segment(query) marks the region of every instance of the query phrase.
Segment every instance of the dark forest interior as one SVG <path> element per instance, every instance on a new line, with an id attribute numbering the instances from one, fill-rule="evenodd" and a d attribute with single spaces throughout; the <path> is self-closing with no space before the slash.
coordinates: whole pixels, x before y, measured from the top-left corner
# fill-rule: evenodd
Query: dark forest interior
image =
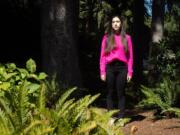
<path id="1" fill-rule="evenodd" d="M 1 1 L 0 4 L 1 23 L 0 27 L 1 39 L 1 48 L 0 59 L 1 63 L 4 63 L 13 62 L 19 65 L 20 66 L 24 66 L 25 62 L 30 58 L 32 58 L 37 62 L 38 68 L 39 70 L 41 67 L 41 56 L 40 35 L 40 12 L 39 8 L 33 7 L 32 9 L 26 10 L 21 9 L 21 10 L 16 7 L 12 7 L 7 1 Z"/>
<path id="2" fill-rule="evenodd" d="M 25 66 L 25 63 L 29 58 L 33 58 L 36 62 L 38 71 L 42 71 L 42 50 L 43 46 L 41 42 L 41 30 L 42 26 L 41 17 L 41 6 L 36 2 L 30 2 L 29 0 L 28 6 L 23 6 L 12 1 L 2 0 L 0 2 L 0 9 L 1 21 L 0 30 L 1 40 L 0 63 L 6 63 L 11 62 L 15 63 L 19 66 Z M 93 93 L 102 92 L 103 95 L 106 91 L 101 91 L 104 87 L 104 83 L 100 80 L 99 75 L 99 58 L 100 46 L 101 38 L 104 33 L 102 26 L 99 29 L 97 26 L 97 18 L 93 18 L 93 14 L 91 11 L 92 6 L 89 6 L 92 3 L 86 3 L 89 7 L 88 13 L 84 18 L 79 16 L 79 23 L 81 26 L 77 32 L 79 37 L 77 46 L 79 61 L 80 68 L 82 76 L 82 80 L 84 87 L 89 89 Z M 143 72 L 145 67 L 147 71 L 147 60 L 149 56 L 149 51 L 151 39 L 151 23 L 150 25 L 151 16 L 147 15 L 147 11 L 144 11 L 144 3 L 141 1 L 136 1 L 133 3 L 129 3 L 124 0 L 120 2 L 116 0 L 114 2 L 110 1 L 109 3 L 114 9 L 118 11 L 120 10 L 125 11 L 130 8 L 129 17 L 127 14 L 128 31 L 134 39 L 134 49 L 135 59 L 134 63 L 135 71 L 135 76 L 133 81 L 138 84 L 136 90 L 140 84 L 147 83 L 149 76 L 143 74 Z M 160 48 L 164 51 L 155 52 L 153 57 L 154 59 L 155 65 L 157 65 L 156 69 L 153 71 L 152 84 L 156 84 L 159 81 L 157 76 L 161 76 L 161 70 L 163 69 L 166 74 L 167 69 L 161 64 L 161 59 L 156 60 L 156 55 L 163 56 L 164 52 L 168 52 L 167 51 L 168 47 L 172 50 L 178 54 L 178 44 L 179 40 L 178 33 L 180 32 L 175 28 L 180 26 L 176 22 L 172 22 L 165 18 L 164 23 L 168 26 L 166 26 L 164 34 L 165 38 L 169 36 L 173 37 L 174 41 L 169 41 L 165 44 L 169 46 L 163 50 L 163 48 Z M 178 18 L 178 11 L 176 11 L 173 16 Z M 171 23 L 173 24 L 177 24 L 177 26 L 171 27 Z M 177 60 L 178 62 L 179 55 L 177 55 Z M 132 17 L 135 20 L 132 23 Z M 138 93 L 140 91 L 136 91 L 133 93 Z M 139 3 L 141 4 L 141 8 L 139 7 Z M 119 8 L 118 4 L 122 4 Z M 110 12 L 109 8 L 106 12 Z M 165 17 L 169 15 L 167 12 Z M 159 67 L 159 71 L 155 70 Z M 170 1 L 169 6 L 172 6 Z M 157 15 L 157 21 L 159 16 Z M 169 74 L 175 77 L 170 73 Z M 177 30 L 176 32 L 173 31 Z"/>
<path id="3" fill-rule="evenodd" d="M 137 134 L 142 135 L 162 133 L 160 130 L 164 130 L 167 134 L 175 131 L 179 135 L 180 101 L 180 9 L 180 0 L 62 0 L 0 0 L 0 15 L 1 19 L 0 24 L 1 45 L 0 54 L 0 135 L 12 135 L 16 134 L 29 135 L 39 134 L 74 135 L 94 134 L 101 135 L 111 134 L 116 135 L 125 135 L 120 132 L 122 127 L 128 126 L 127 130 L 129 135 L 131 128 L 139 125 Z M 113 26 L 114 18 L 119 25 L 117 31 Z M 114 103 L 111 108 L 108 108 L 108 102 L 112 100 Z M 122 117 L 117 116 L 118 111 L 126 114 Z M 125 24 L 127 29 L 124 30 L 121 24 Z M 122 71 L 122 67 L 127 69 L 127 73 Z M 122 102 L 124 110 L 120 108 Z M 113 15 L 121 15 L 112 18 Z M 120 73 L 125 75 L 119 77 Z M 173 123 L 177 117 L 177 122 Z M 116 65 L 115 69 L 112 65 Z"/>

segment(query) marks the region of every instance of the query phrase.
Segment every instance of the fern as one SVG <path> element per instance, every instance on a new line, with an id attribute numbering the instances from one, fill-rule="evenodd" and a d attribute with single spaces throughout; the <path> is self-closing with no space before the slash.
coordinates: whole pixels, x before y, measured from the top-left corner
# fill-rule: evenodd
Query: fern
<path id="1" fill-rule="evenodd" d="M 14 121 L 12 112 L 8 105 L 6 103 L 4 99 L 2 98 L 0 98 L 0 106 L 2 109 L 3 111 L 4 109 L 4 112 L 8 118 L 14 129 L 16 128 L 16 126 L 15 121 Z"/>
<path id="2" fill-rule="evenodd" d="M 180 118 L 180 108 L 170 107 L 162 111 L 162 113 L 171 112 L 175 114 L 176 116 Z"/>
<path id="3" fill-rule="evenodd" d="M 71 135 L 73 129 L 72 125 L 71 125 L 66 117 L 56 117 L 56 119 L 59 118 L 57 124 L 57 131 L 56 129 L 57 132 L 56 133 L 60 135 L 62 134 L 65 135 Z"/>
<path id="4" fill-rule="evenodd" d="M 25 135 L 45 135 L 49 134 L 53 132 L 54 128 L 48 127 L 49 126 L 40 125 L 39 126 L 35 128 Z M 22 133 L 21 135 L 23 135 Z"/>
<path id="5" fill-rule="evenodd" d="M 62 106 L 58 113 L 58 116 L 65 116 L 67 113 L 68 115 L 68 113 L 71 109 L 75 107 L 75 104 L 73 103 L 74 101 L 74 99 L 69 99 L 71 100 L 66 101 Z"/>
<path id="6" fill-rule="evenodd" d="M 72 88 L 68 90 L 59 98 L 59 99 L 56 105 L 56 110 L 59 111 L 62 107 L 63 104 L 73 91 L 75 91 L 76 88 Z"/>
<path id="7" fill-rule="evenodd" d="M 19 118 L 18 120 L 20 125 L 19 125 L 21 129 L 23 126 L 24 126 L 28 118 L 29 106 L 28 97 L 28 93 L 25 87 L 26 87 L 26 82 L 24 82 L 20 88 L 21 89 L 17 90 L 18 95 L 17 97 L 18 101 L 16 110 L 18 111 L 15 112 L 17 117 Z"/>
<path id="8" fill-rule="evenodd" d="M 97 94 L 97 95 L 90 97 L 92 96 L 88 95 L 81 99 L 76 102 L 75 110 L 71 113 L 74 113 L 72 114 L 73 116 L 72 123 L 75 123 L 78 119 L 83 113 L 85 110 L 94 100 L 98 98 L 100 94 Z"/>
<path id="9" fill-rule="evenodd" d="M 158 106 L 164 108 L 165 108 L 165 106 L 161 99 L 159 95 L 154 92 L 154 89 L 150 89 L 144 86 L 143 85 L 141 91 L 142 91 L 146 98 L 146 99 L 143 100 L 139 103 L 144 106 L 144 105 L 147 106 Z"/>
<path id="10" fill-rule="evenodd" d="M 53 128 L 47 127 L 49 128 L 46 128 L 40 131 L 40 134 L 37 135 L 46 135 L 46 134 L 51 132 L 55 129 Z"/>
<path id="11" fill-rule="evenodd" d="M 23 134 L 27 134 L 31 129 L 38 125 L 43 124 L 43 121 L 37 120 L 33 121 L 28 125 L 30 126 L 28 126 L 23 130 Z"/>
<path id="12" fill-rule="evenodd" d="M 89 121 L 83 124 L 78 127 L 77 131 L 73 131 L 75 132 L 79 132 L 77 133 L 80 134 L 84 133 L 89 134 L 91 130 L 92 130 L 97 127 L 97 123 L 94 121 Z"/>
<path id="13" fill-rule="evenodd" d="M 123 135 L 123 133 L 122 133 L 120 124 L 114 123 L 116 121 L 114 120 L 111 118 L 113 114 L 117 113 L 118 111 L 119 110 L 105 111 L 104 109 L 104 111 L 101 109 L 95 108 L 91 108 L 92 115 L 94 120 L 96 121 L 97 125 L 98 128 L 99 126 L 99 132 L 103 132 L 108 135 Z M 113 124 L 111 121 L 113 120 Z"/>
<path id="14" fill-rule="evenodd" d="M 5 66 L 1 67 L 0 65 L 0 80 L 2 85 L 0 87 L 1 91 L 0 92 L 1 97 L 0 100 L 0 134 L 5 135 L 42 135 L 40 134 L 49 135 L 75 135 L 102 134 L 117 135 L 121 135 L 119 125 L 115 122 L 110 124 L 112 115 L 119 110 L 116 110 L 108 112 L 107 110 L 103 109 L 93 109 L 89 106 L 98 98 L 100 94 L 94 95 L 95 96 L 88 95 L 80 99 L 76 100 L 74 98 L 70 98 L 71 93 L 75 91 L 76 88 L 69 89 L 61 96 L 57 102 L 54 107 L 48 108 L 46 105 L 47 99 L 47 95 L 50 97 L 54 97 L 55 90 L 60 90 L 58 89 L 56 83 L 53 79 L 50 83 L 44 83 L 45 74 L 35 75 L 36 68 L 35 64 L 32 60 L 27 63 L 28 70 L 22 68 L 18 68 L 12 64 L 8 65 L 8 70 Z M 51 85 L 54 87 L 52 87 L 53 93 L 49 92 L 48 90 Z"/>
<path id="15" fill-rule="evenodd" d="M 161 109 L 161 113 L 168 112 L 172 112 L 177 116 L 179 117 L 179 110 L 177 109 L 173 109 L 173 106 L 175 103 L 178 91 L 176 88 L 175 83 L 174 83 L 167 79 L 164 79 L 162 83 L 156 88 L 148 88 L 144 86 L 141 86 L 141 90 L 145 97 L 139 104 L 139 106 L 152 106 L 159 107 Z"/>
<path id="16" fill-rule="evenodd" d="M 45 93 L 46 87 L 44 83 L 42 83 L 41 86 L 41 88 L 39 92 L 38 103 L 38 109 L 41 111 L 45 109 L 45 103 L 46 105 L 45 100 Z"/>
<path id="17" fill-rule="evenodd" d="M 11 133 L 11 131 L 9 127 L 8 120 L 5 114 L 1 109 L 0 111 L 0 130 L 1 128 L 0 133 L 2 135 L 10 135 Z"/>

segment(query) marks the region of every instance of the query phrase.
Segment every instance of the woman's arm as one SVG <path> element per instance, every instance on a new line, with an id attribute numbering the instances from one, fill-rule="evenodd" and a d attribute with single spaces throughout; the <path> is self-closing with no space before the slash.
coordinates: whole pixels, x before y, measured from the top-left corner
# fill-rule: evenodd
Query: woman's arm
<path id="1" fill-rule="evenodd" d="M 101 77 L 106 76 L 106 61 L 105 56 L 106 58 L 105 53 L 106 39 L 107 39 L 106 35 L 105 35 L 102 40 L 101 45 L 100 59 L 100 64 L 99 62 L 100 68 L 100 75 Z"/>
<path id="2" fill-rule="evenodd" d="M 131 80 L 133 73 L 133 48 L 131 36 L 128 36 L 127 40 L 128 44 L 129 57 L 128 58 L 128 75 L 130 78 Z"/>

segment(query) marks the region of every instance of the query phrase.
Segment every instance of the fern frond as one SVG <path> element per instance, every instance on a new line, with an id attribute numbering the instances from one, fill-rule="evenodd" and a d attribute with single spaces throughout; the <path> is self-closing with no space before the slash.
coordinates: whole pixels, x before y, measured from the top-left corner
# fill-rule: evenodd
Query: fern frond
<path id="1" fill-rule="evenodd" d="M 47 86 L 49 91 L 52 93 L 56 92 L 58 88 L 58 83 L 56 81 L 56 76 L 58 75 L 54 74 L 52 77 L 52 79 L 48 81 L 47 80 L 45 81 L 46 85 Z"/>
<path id="2" fill-rule="evenodd" d="M 47 134 L 51 132 L 53 132 L 54 128 L 53 125 L 54 127 L 54 123 L 49 122 L 51 121 L 51 120 L 50 116 L 49 118 L 44 116 L 46 118 L 42 120 L 34 119 L 34 120 L 32 119 L 30 123 L 26 125 L 26 129 L 25 127 L 21 132 L 22 135 L 34 135 Z M 43 115 L 42 113 L 41 115 Z"/>
<path id="3" fill-rule="evenodd" d="M 108 122 L 111 117 L 115 114 L 119 112 L 119 110 L 111 110 L 109 111 L 105 109 L 93 107 L 91 108 L 90 109 L 91 113 L 100 116 L 98 117 L 102 117 L 104 120 L 104 121 Z"/>
<path id="4" fill-rule="evenodd" d="M 90 131 L 96 127 L 97 127 L 97 125 L 95 121 L 88 121 L 87 123 L 83 124 L 78 127 L 77 132 L 80 134 L 85 134 L 86 132 L 86 134 L 90 132 Z"/>
<path id="5" fill-rule="evenodd" d="M 70 110 L 75 106 L 75 103 L 73 103 L 74 101 L 74 99 L 69 99 L 71 100 L 66 101 L 62 106 L 58 113 L 58 116 L 65 116 L 69 111 Z"/>
<path id="6" fill-rule="evenodd" d="M 175 101 L 176 97 L 175 87 L 171 81 L 172 80 L 165 79 L 163 80 L 164 86 L 165 87 L 160 87 L 163 89 L 164 93 L 163 97 L 164 95 L 164 102 L 168 104 L 170 106 L 172 106 Z"/>
<path id="7" fill-rule="evenodd" d="M 99 127 L 105 131 L 107 135 L 114 135 L 113 130 L 112 132 L 112 128 L 109 127 L 108 124 L 100 121 L 98 121 L 96 122 Z"/>
<path id="8" fill-rule="evenodd" d="M 22 131 L 24 135 L 25 134 L 26 135 L 32 128 L 38 125 L 43 124 L 44 124 L 44 122 L 39 120 L 35 120 L 37 121 L 32 121 L 28 127 L 27 127 Z"/>
<path id="9" fill-rule="evenodd" d="M 144 87 L 146 86 L 141 87 L 143 88 L 141 89 L 146 98 L 140 103 L 144 102 L 144 105 L 156 105 L 162 109 L 163 110 L 165 110 L 173 105 L 176 99 L 176 93 L 174 89 L 175 89 L 175 86 L 173 86 L 173 83 L 169 80 L 164 79 L 163 81 L 158 88 L 153 88 L 155 89 Z"/>
<path id="10" fill-rule="evenodd" d="M 118 112 L 119 112 L 119 110 L 115 110 L 109 111 L 103 109 L 97 108 L 90 108 L 92 114 L 92 118 L 96 123 L 98 128 L 99 127 L 101 131 L 102 129 L 102 132 L 104 132 L 108 135 L 123 135 L 123 133 L 122 132 L 119 124 L 115 124 L 115 120 L 116 119 L 112 118 L 112 115 Z"/>
<path id="11" fill-rule="evenodd" d="M 11 131 L 8 124 L 8 119 L 5 114 L 1 109 L 0 112 L 0 134 L 3 135 L 11 135 Z"/>
<path id="12" fill-rule="evenodd" d="M 66 117 L 60 117 L 58 120 L 57 124 L 56 122 L 57 126 L 56 124 L 57 128 L 56 132 L 58 135 L 62 135 L 60 134 L 65 135 L 70 135 L 73 129 L 73 127 L 70 123 Z"/>
<path id="13" fill-rule="evenodd" d="M 123 127 L 126 123 L 130 122 L 131 118 L 124 118 L 122 119 L 118 119 L 118 121 L 114 124 L 118 127 Z"/>
<path id="14" fill-rule="evenodd" d="M 18 128 L 22 128 L 25 124 L 27 120 L 29 115 L 28 114 L 29 110 L 28 106 L 29 108 L 28 95 L 28 91 L 26 90 L 26 86 L 27 82 L 25 82 L 27 81 L 23 82 L 19 89 L 16 91 L 18 92 L 17 95 L 18 93 L 17 100 L 18 98 L 17 102 L 18 100 L 16 111 L 17 109 L 16 114 L 16 115 L 18 119 L 19 125 L 20 127 Z"/>
<path id="15" fill-rule="evenodd" d="M 70 95 L 71 93 L 75 91 L 76 87 L 74 88 L 72 88 L 66 91 L 59 99 L 56 105 L 56 108 L 58 112 L 62 107 L 64 103 Z"/>
<path id="16" fill-rule="evenodd" d="M 179 119 L 180 117 L 180 108 L 170 107 L 171 108 L 167 108 L 167 109 L 162 111 L 162 113 L 169 112 L 173 112 Z"/>
<path id="17" fill-rule="evenodd" d="M 47 125 L 41 125 L 43 124 L 39 125 L 38 125 L 32 129 L 26 134 L 24 135 L 48 135 L 52 133 L 53 133 L 54 130 L 55 129 Z M 23 135 L 25 134 L 20 134 Z"/>
<path id="18" fill-rule="evenodd" d="M 77 101 L 76 100 L 76 105 L 75 109 L 73 113 L 75 114 L 73 114 L 74 116 L 72 121 L 74 124 L 77 120 L 83 113 L 92 102 L 94 102 L 94 100 L 96 100 L 100 95 L 101 94 L 97 94 L 93 96 L 89 95 L 88 95 L 81 99 Z"/>
<path id="19" fill-rule="evenodd" d="M 113 110 L 111 110 L 104 114 L 106 115 L 104 116 L 111 117 L 115 114 L 116 114 L 121 110 L 115 109 Z"/>
<path id="20" fill-rule="evenodd" d="M 45 109 L 45 97 L 46 99 L 45 93 L 46 87 L 44 83 L 42 83 L 41 86 L 40 93 L 39 91 L 38 104 L 38 109 L 41 111 Z"/>
<path id="21" fill-rule="evenodd" d="M 14 128 L 15 130 L 16 126 L 15 121 L 14 122 L 13 115 L 10 108 L 9 107 L 5 102 L 2 97 L 1 99 L 0 97 L 0 104 L 1 108 L 5 111 L 4 112 L 7 116 L 12 124 L 12 125 Z"/>
<path id="22" fill-rule="evenodd" d="M 94 113 L 99 115 L 103 115 L 103 114 L 107 113 L 107 109 L 94 107 L 91 107 L 89 110 Z"/>
<path id="23" fill-rule="evenodd" d="M 43 129 L 39 135 L 46 135 L 48 133 L 53 132 L 54 128 L 53 128 L 47 127 L 49 128 L 45 128 L 44 131 Z"/>

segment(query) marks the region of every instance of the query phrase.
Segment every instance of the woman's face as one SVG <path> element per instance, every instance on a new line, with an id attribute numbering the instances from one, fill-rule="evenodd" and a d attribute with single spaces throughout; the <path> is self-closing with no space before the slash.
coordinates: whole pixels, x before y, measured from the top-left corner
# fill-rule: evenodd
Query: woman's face
<path id="1" fill-rule="evenodd" d="M 121 22 L 119 17 L 113 17 L 112 20 L 112 29 L 117 32 L 119 31 L 121 26 Z"/>

